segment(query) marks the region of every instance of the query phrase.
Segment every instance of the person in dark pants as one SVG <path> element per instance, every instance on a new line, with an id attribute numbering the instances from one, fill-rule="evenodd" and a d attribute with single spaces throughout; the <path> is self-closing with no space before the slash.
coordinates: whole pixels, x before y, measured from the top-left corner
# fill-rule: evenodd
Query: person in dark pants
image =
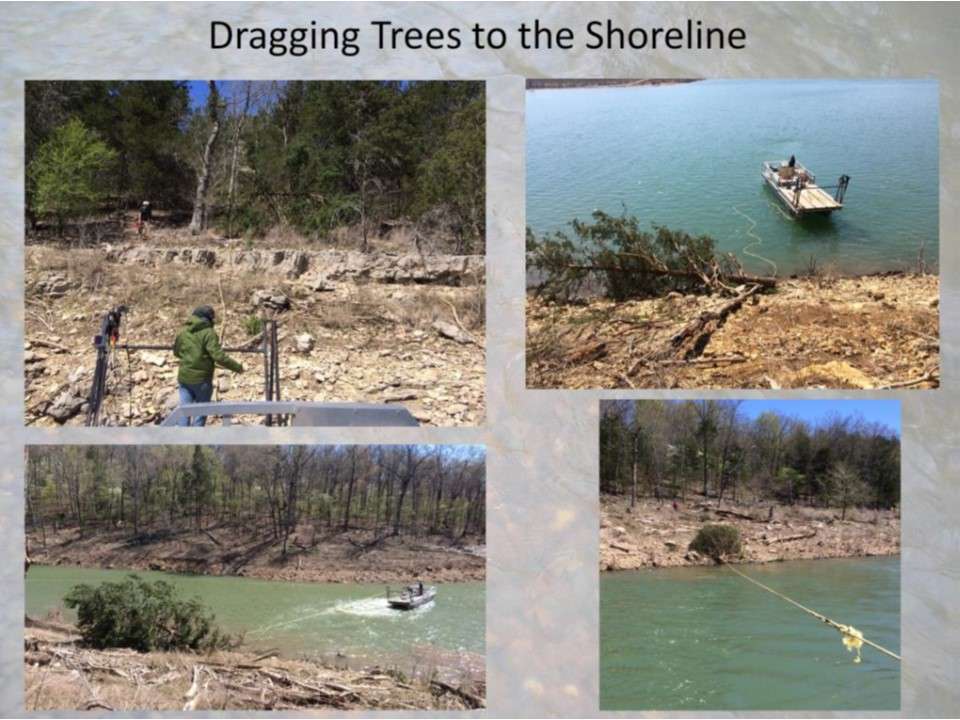
<path id="1" fill-rule="evenodd" d="M 174 354 L 180 361 L 177 379 L 180 404 L 209 402 L 212 396 L 214 368 L 219 366 L 241 374 L 244 369 L 242 365 L 228 356 L 221 347 L 216 333 L 213 328 L 215 317 L 214 309 L 210 306 L 204 305 L 195 309 L 176 338 L 174 344 Z M 202 416 L 193 419 L 193 426 L 205 426 L 206 417 Z M 182 426 L 191 426 L 190 418 L 183 418 L 178 424 Z"/>
<path id="2" fill-rule="evenodd" d="M 138 234 L 143 234 L 146 228 L 147 223 L 152 219 L 152 207 L 149 201 L 144 200 L 139 207 L 138 216 L 138 225 L 137 223 Z"/>

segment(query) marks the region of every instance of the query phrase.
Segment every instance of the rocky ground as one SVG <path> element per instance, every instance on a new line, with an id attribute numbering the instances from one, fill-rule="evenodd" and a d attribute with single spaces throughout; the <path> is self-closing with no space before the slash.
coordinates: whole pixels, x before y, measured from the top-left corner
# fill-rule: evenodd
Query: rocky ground
<path id="1" fill-rule="evenodd" d="M 146 710 L 186 711 L 335 709 L 340 710 L 438 710 L 446 712 L 477 709 L 485 706 L 485 687 L 482 668 L 472 676 L 453 681 L 433 676 L 409 676 L 394 668 L 373 667 L 352 669 L 306 660 L 288 659 L 241 650 L 200 655 L 183 652 L 160 652 L 140 653 L 127 649 L 96 650 L 82 646 L 74 628 L 65 624 L 27 619 L 25 638 L 25 709 L 31 712 L 62 709 L 102 712 Z"/>
<path id="2" fill-rule="evenodd" d="M 169 345 L 193 308 L 204 303 L 216 307 L 223 346 L 257 345 L 256 317 L 278 319 L 282 399 L 336 402 L 401 403 L 424 425 L 477 425 L 485 417 L 484 257 L 352 250 L 251 249 L 210 236 L 185 240 L 183 230 L 155 230 L 146 241 L 124 236 L 124 242 L 88 247 L 30 244 L 26 251 L 26 423 L 41 426 L 83 423 L 95 360 L 92 342 L 105 312 L 122 303 L 130 308 L 123 322 L 121 343 Z M 114 352 L 103 413 L 105 425 L 142 425 L 160 422 L 176 405 L 176 363 L 171 352 Z M 263 369 L 261 355 L 235 355 L 248 369 L 242 376 L 218 370 L 214 400 L 254 400 L 263 398 Z"/>
<path id="3" fill-rule="evenodd" d="M 527 299 L 527 356 L 528 386 L 547 388 L 836 388 L 853 389 L 902 387 L 926 388 L 939 386 L 939 278 L 933 275 L 894 274 L 839 278 L 795 278 L 778 281 L 776 289 L 752 295 L 721 320 L 710 318 L 731 299 L 727 297 L 671 293 L 668 297 L 620 302 L 603 299 L 577 304 L 550 303 L 532 296 Z M 671 352 L 673 337 L 700 318 L 709 322 L 692 347 L 681 354 Z"/>
<path id="4" fill-rule="evenodd" d="M 631 511 L 628 498 L 607 495 L 601 496 L 600 569 L 604 571 L 713 564 L 711 560 L 687 548 L 697 532 L 706 523 L 732 524 L 740 530 L 743 546 L 741 562 L 756 563 L 786 560 L 897 555 L 900 551 L 900 518 L 898 512 L 855 509 L 848 509 L 845 520 L 841 520 L 841 511 L 836 508 L 813 508 L 798 506 L 774 506 L 769 503 L 746 505 L 724 502 L 719 508 L 714 500 L 707 502 L 700 499 L 683 502 L 640 500 Z"/>
<path id="5" fill-rule="evenodd" d="M 220 526 L 201 531 L 186 529 L 145 532 L 146 541 L 134 542 L 129 530 L 104 530 L 82 536 L 74 528 L 29 532 L 27 536 L 28 553 L 33 563 L 111 569 L 151 570 L 213 575 L 236 575 L 273 580 L 312 582 L 337 582 L 405 584 L 416 578 L 435 583 L 485 580 L 485 547 L 481 538 L 468 537 L 455 541 L 440 535 L 382 537 L 367 530 L 333 531 L 316 535 L 312 527 L 302 526 L 291 538 L 286 559 L 282 558 L 280 542 L 273 538 L 267 527 L 258 531 Z"/>

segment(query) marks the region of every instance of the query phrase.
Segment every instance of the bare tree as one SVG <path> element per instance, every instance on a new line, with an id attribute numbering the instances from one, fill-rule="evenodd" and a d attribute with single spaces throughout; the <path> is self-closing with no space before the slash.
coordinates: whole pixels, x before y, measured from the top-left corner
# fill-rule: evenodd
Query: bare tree
<path id="1" fill-rule="evenodd" d="M 209 81 L 209 90 L 207 100 L 207 113 L 210 124 L 210 128 L 201 158 L 200 166 L 198 170 L 198 178 L 196 194 L 191 222 L 189 227 L 191 234 L 196 235 L 206 229 L 208 218 L 208 191 L 210 183 L 215 145 L 219 136 L 221 127 L 221 113 L 219 93 L 215 81 Z"/>

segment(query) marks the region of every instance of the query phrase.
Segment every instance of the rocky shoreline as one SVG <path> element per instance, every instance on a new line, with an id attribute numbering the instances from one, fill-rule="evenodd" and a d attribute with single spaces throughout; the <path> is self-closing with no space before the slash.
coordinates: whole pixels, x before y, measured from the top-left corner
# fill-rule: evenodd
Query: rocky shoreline
<path id="1" fill-rule="evenodd" d="M 897 511 L 849 509 L 844 520 L 840 509 L 760 504 L 750 506 L 726 502 L 718 507 L 715 500 L 689 500 L 685 502 L 642 500 L 631 510 L 628 497 L 601 496 L 601 514 L 599 566 L 601 571 L 633 570 L 647 568 L 711 565 L 713 561 L 688 548 L 698 530 L 706 523 L 731 524 L 740 530 L 743 547 L 741 558 L 729 560 L 733 563 L 763 563 L 789 560 L 886 556 L 900 554 L 900 517 Z"/>
<path id="2" fill-rule="evenodd" d="M 271 538 L 268 533 L 246 534 L 227 528 L 213 528 L 204 531 L 184 530 L 170 532 L 146 545 L 132 542 L 129 531 L 102 531 L 82 537 L 73 529 L 48 530 L 45 539 L 38 531 L 28 533 L 27 545 L 32 564 L 41 565 L 168 572 L 209 575 L 230 575 L 280 581 L 376 584 L 405 584 L 417 577 L 433 583 L 484 581 L 486 566 L 485 547 L 480 538 L 465 538 L 463 542 L 454 543 L 444 536 L 395 536 L 379 539 L 367 530 L 332 534 L 311 545 L 311 530 L 304 528 L 290 540 L 291 549 L 285 559 L 281 556 L 279 541 Z"/>

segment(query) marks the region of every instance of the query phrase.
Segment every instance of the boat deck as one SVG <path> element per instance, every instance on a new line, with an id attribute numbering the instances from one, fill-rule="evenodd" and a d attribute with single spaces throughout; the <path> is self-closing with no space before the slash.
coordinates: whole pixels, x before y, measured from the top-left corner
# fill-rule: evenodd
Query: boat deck
<path id="1" fill-rule="evenodd" d="M 797 174 L 805 184 L 798 193 L 795 187 L 792 176 L 794 171 L 793 167 L 789 168 L 790 175 L 785 177 L 784 172 L 788 170 L 786 164 L 778 161 L 766 161 L 762 167 L 762 176 L 784 205 L 795 215 L 830 213 L 843 208 L 842 195 L 850 178 L 842 175 L 837 196 L 833 196 L 823 188 L 816 184 L 814 176 L 805 168 L 797 163 L 795 169 Z"/>
<path id="2" fill-rule="evenodd" d="M 830 212 L 841 208 L 842 204 L 838 202 L 829 194 L 824 190 L 818 186 L 807 186 L 800 191 L 799 203 L 796 208 L 800 212 Z M 780 191 L 792 206 L 795 195 L 795 191 L 788 188 Z"/>

